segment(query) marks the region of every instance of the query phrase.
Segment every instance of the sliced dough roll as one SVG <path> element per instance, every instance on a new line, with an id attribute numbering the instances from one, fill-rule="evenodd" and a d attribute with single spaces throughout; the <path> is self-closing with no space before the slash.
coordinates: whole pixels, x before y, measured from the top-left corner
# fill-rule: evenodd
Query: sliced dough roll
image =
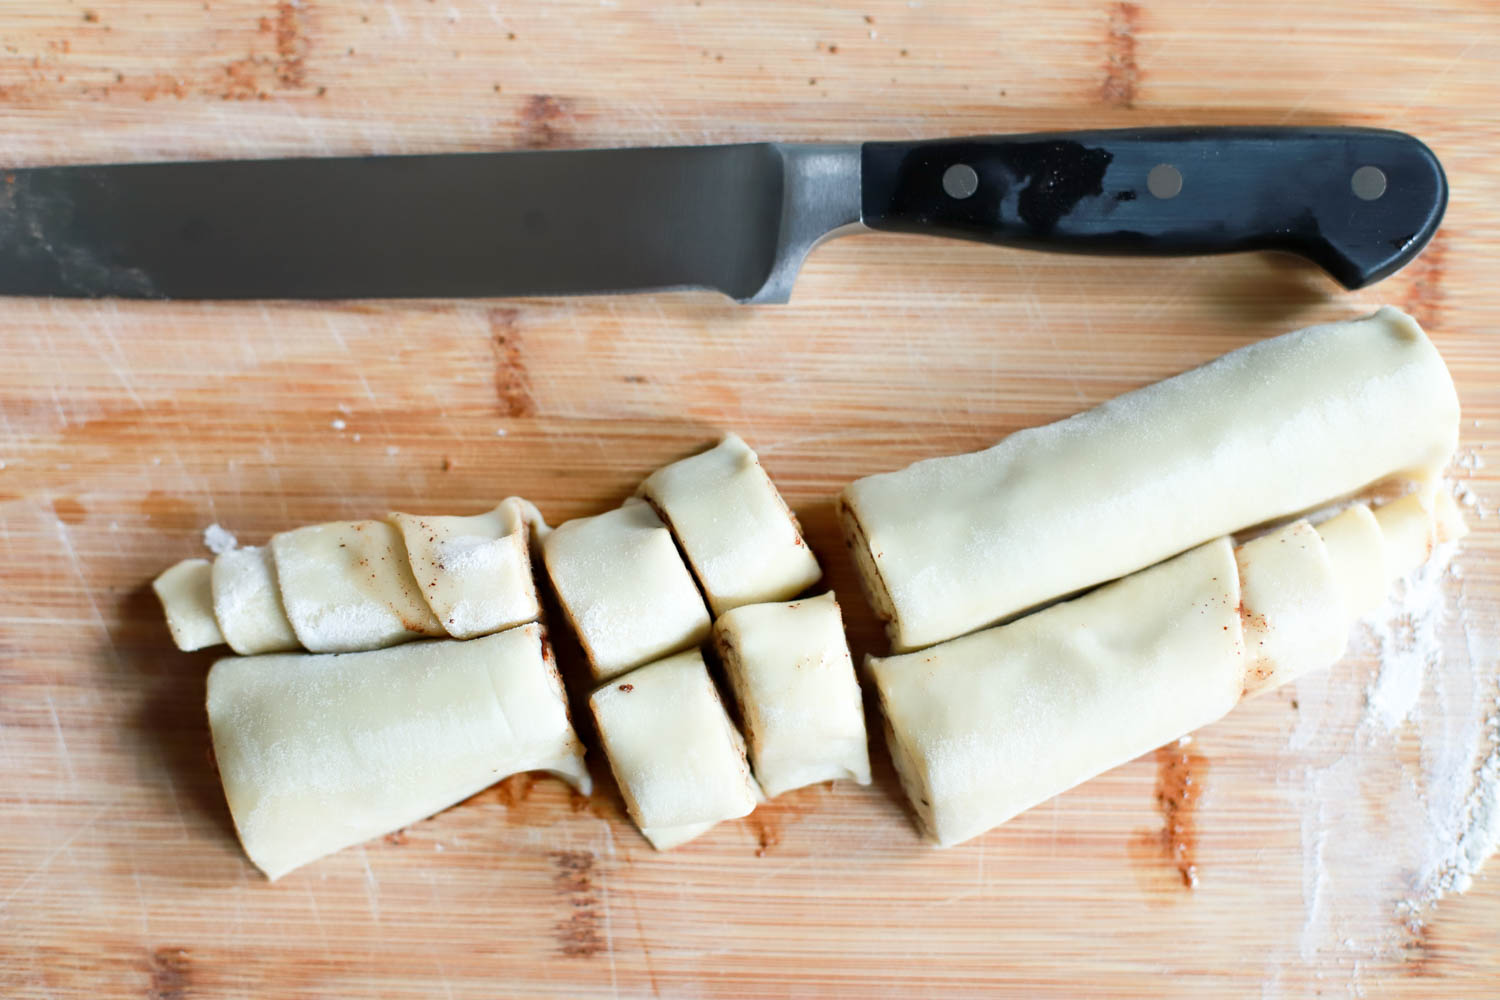
<path id="1" fill-rule="evenodd" d="M 1373 605 L 1363 573 L 1381 572 L 1382 588 L 1412 567 L 1407 552 L 1419 543 L 1424 559 L 1433 541 L 1459 536 L 1463 530 L 1442 507 L 1406 498 L 1373 512 L 1358 505 L 1316 528 L 1300 520 L 1231 551 L 1227 537 L 1013 622 L 918 651 L 869 661 L 884 711 L 892 757 L 924 830 L 943 847 L 969 839 L 1075 784 L 1221 717 L 1244 696 L 1273 688 L 1338 660 L 1356 617 Z"/>
<path id="2" fill-rule="evenodd" d="M 153 581 L 152 587 L 161 603 L 169 630 L 174 642 L 181 651 L 193 651 L 225 642 L 215 617 L 211 580 L 211 564 L 206 559 L 186 559 L 172 566 Z"/>
<path id="3" fill-rule="evenodd" d="M 287 654 L 218 660 L 208 675 L 207 708 L 217 763 L 235 825 L 249 858 L 272 879 L 332 852 L 413 823 L 454 804 L 515 772 L 550 770 L 586 794 L 591 789 L 582 749 L 569 721 L 563 689 L 539 625 L 532 624 L 468 642 L 434 641 L 360 653 L 325 655 Z"/>
<path id="4" fill-rule="evenodd" d="M 728 433 L 715 448 L 656 470 L 642 485 L 641 493 L 653 505 L 678 539 L 716 617 L 740 605 L 789 600 L 821 578 L 821 568 L 802 537 L 800 526 L 751 449 L 738 436 Z"/>
<path id="5" fill-rule="evenodd" d="M 269 541 L 284 607 L 300 644 L 312 652 L 345 652 L 375 649 L 427 636 L 446 636 L 444 629 L 421 596 L 398 529 L 385 521 L 365 520 L 312 525 L 277 534 Z"/>
<path id="6" fill-rule="evenodd" d="M 714 640 L 741 711 L 755 777 L 768 797 L 824 780 L 847 779 L 867 785 L 871 779 L 861 693 L 846 640 L 839 606 L 832 591 L 821 596 L 785 603 L 746 605 L 723 614 L 714 625 Z"/>
<path id="7" fill-rule="evenodd" d="M 293 650 L 299 647 L 296 635 L 284 610 L 270 548 L 247 546 L 222 552 L 214 561 L 212 569 L 213 610 L 225 639 L 236 654 L 247 655 Z"/>
<path id="8" fill-rule="evenodd" d="M 1192 371 L 1132 392 L 1067 420 L 1015 433 L 987 451 L 920 462 L 900 471 L 860 479 L 843 492 L 839 512 L 866 591 L 898 651 L 919 648 L 989 625 L 1066 594 L 1134 571 L 1211 538 L 1315 507 L 1396 474 L 1419 480 L 1425 497 L 1456 445 L 1459 410 L 1453 383 L 1437 351 L 1411 317 L 1388 307 L 1365 319 L 1310 328 L 1249 346 Z"/>
<path id="9" fill-rule="evenodd" d="M 619 509 L 562 523 L 542 541 L 543 558 L 554 589 L 581 642 L 596 679 L 605 679 L 702 642 L 709 635 L 710 619 L 703 600 L 666 527 L 647 503 L 632 499 Z"/>
<path id="10" fill-rule="evenodd" d="M 1235 551 L 1242 590 L 1242 621 L 1248 656 L 1246 694 L 1273 689 L 1310 671 L 1327 667 L 1343 655 L 1350 630 L 1358 619 L 1381 605 L 1392 583 L 1425 563 L 1438 543 L 1460 539 L 1467 531 L 1447 491 L 1439 490 L 1430 499 L 1414 493 L 1373 509 L 1358 503 L 1315 527 L 1301 520 L 1242 545 Z"/>
<path id="11" fill-rule="evenodd" d="M 609 681 L 592 694 L 589 702 L 603 745 L 631 817 L 656 848 L 665 850 L 700 834 L 721 821 L 743 816 L 754 810 L 758 792 L 752 779 L 739 733 L 732 724 L 708 674 L 702 655 L 695 649 L 656 662 Z"/>
<path id="12" fill-rule="evenodd" d="M 1241 622 L 1246 652 L 1245 693 L 1250 694 L 1273 689 L 1308 671 L 1325 667 L 1342 657 L 1354 617 L 1328 550 L 1319 532 L 1303 519 L 1240 546 L 1234 554 L 1241 588 Z M 1363 540 L 1367 546 L 1380 544 L 1368 536 Z"/>
<path id="13" fill-rule="evenodd" d="M 501 502 L 492 512 L 473 516 L 421 516 L 392 512 L 388 519 L 400 530 L 414 577 L 427 604 L 448 635 L 456 638 L 472 638 L 538 620 L 541 610 L 531 570 L 528 512 L 536 509 L 514 496 Z"/>

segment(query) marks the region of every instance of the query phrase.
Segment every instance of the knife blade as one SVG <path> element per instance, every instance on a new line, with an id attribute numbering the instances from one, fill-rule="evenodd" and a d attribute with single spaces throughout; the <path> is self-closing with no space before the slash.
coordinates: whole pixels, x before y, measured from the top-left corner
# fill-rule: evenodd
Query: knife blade
<path id="1" fill-rule="evenodd" d="M 11 170 L 0 187 L 0 295 L 197 299 L 301 299 L 546 296 L 706 287 L 743 302 L 786 302 L 804 257 L 826 238 L 864 230 L 934 235 L 1042 250 L 1142 255 L 1172 255 L 1271 250 L 1304 256 L 1351 290 L 1385 277 L 1415 257 L 1436 230 L 1448 199 L 1445 175 L 1433 152 L 1411 135 L 1374 129 L 1213 127 L 1139 129 L 856 144 L 761 143 L 713 146 L 63 166 Z"/>

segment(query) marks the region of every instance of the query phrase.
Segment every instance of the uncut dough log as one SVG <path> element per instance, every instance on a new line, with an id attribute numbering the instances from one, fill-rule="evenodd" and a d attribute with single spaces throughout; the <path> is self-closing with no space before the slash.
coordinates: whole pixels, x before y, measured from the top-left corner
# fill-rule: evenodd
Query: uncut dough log
<path id="1" fill-rule="evenodd" d="M 1431 503 L 1414 496 L 1371 511 L 1358 505 L 1317 527 L 1299 520 L 1231 551 L 1227 537 L 1013 622 L 918 651 L 868 661 L 885 714 L 891 756 L 925 832 L 943 847 L 969 839 L 1075 784 L 1219 718 L 1243 697 L 1273 688 L 1342 656 L 1349 628 L 1375 602 L 1361 573 L 1381 572 L 1382 588 L 1412 567 L 1410 552 L 1418 539 L 1424 559 L 1434 543 L 1463 533 L 1439 492 Z"/>
<path id="2" fill-rule="evenodd" d="M 443 637 L 446 633 L 421 596 L 398 529 L 386 521 L 366 520 L 312 525 L 273 535 L 270 544 L 284 608 L 301 645 L 312 652 L 348 652 L 374 649 L 426 636 Z"/>
<path id="3" fill-rule="evenodd" d="M 861 693 L 845 636 L 839 605 L 832 591 L 822 595 L 791 602 L 745 605 L 725 613 L 714 624 L 714 642 L 739 704 L 754 775 L 767 797 L 822 781 L 845 779 L 868 785 L 871 779 Z"/>
<path id="4" fill-rule="evenodd" d="M 562 686 L 539 625 L 529 625 L 466 642 L 442 640 L 351 654 L 289 654 L 221 659 L 209 672 L 207 706 L 216 759 L 236 829 L 251 860 L 272 880 L 310 861 L 425 818 L 516 772 L 549 770 L 586 794 L 591 790 L 581 746 L 569 721 Z"/>
<path id="5" fill-rule="evenodd" d="M 214 561 L 212 568 L 213 611 L 226 642 L 237 655 L 250 655 L 293 650 L 300 646 L 283 607 L 270 548 L 247 546 L 222 552 Z"/>
<path id="6" fill-rule="evenodd" d="M 1229 540 L 1221 538 L 1152 568 L 1011 623 L 918 652 L 867 661 L 882 702 L 892 759 L 924 831 L 942 847 L 965 841 L 1068 788 L 1224 715 L 1241 698 L 1245 653 L 1239 627 L 1239 582 Z"/>
<path id="7" fill-rule="evenodd" d="M 531 570 L 528 513 L 536 508 L 514 496 L 501 502 L 493 511 L 473 516 L 423 516 L 394 512 L 387 517 L 400 530 L 414 577 L 430 610 L 450 637 L 465 639 L 488 634 L 539 619 L 541 610 Z"/>
<path id="8" fill-rule="evenodd" d="M 788 600 L 819 580 L 821 567 L 805 543 L 798 523 L 753 452 L 737 435 L 727 434 L 716 447 L 656 470 L 642 485 L 641 494 L 655 507 L 680 543 L 716 617 L 740 605 Z"/>
<path id="9" fill-rule="evenodd" d="M 724 820 L 744 816 L 753 810 L 758 797 L 740 738 L 715 690 L 700 652 L 695 649 L 647 665 L 610 680 L 591 695 L 589 702 L 603 746 L 631 817 L 659 850 L 677 845 Z"/>
<path id="10" fill-rule="evenodd" d="M 702 642 L 708 636 L 711 622 L 706 606 L 666 527 L 647 503 L 633 499 L 614 511 L 562 523 L 542 541 L 543 559 L 558 600 L 578 636 L 596 679 L 605 679 Z"/>
<path id="11" fill-rule="evenodd" d="M 986 451 L 926 461 L 854 482 L 842 494 L 839 512 L 865 588 L 897 651 L 920 648 L 994 623 L 1058 597 L 1136 570 L 1211 538 L 1318 506 L 1394 474 L 1417 479 L 1426 498 L 1456 444 L 1459 409 L 1451 378 L 1434 347 L 1412 318 L 1390 307 L 1364 319 L 1305 329 L 1243 348 L 1187 373 L 1132 392 L 1067 420 L 1015 433 Z"/>
<path id="12" fill-rule="evenodd" d="M 153 582 L 152 587 L 161 603 L 169 630 L 174 642 L 181 651 L 193 651 L 222 643 L 224 639 L 214 615 L 210 563 L 203 559 L 182 560 L 159 575 Z"/>

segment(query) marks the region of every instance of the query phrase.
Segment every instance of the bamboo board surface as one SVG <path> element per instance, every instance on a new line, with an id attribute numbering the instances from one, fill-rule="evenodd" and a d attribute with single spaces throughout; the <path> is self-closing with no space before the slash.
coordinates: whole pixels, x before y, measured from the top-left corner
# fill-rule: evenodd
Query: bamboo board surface
<path id="1" fill-rule="evenodd" d="M 133 304 L 0 300 L 0 995 L 10 996 L 291 997 L 695 996 L 1494 996 L 1500 987 L 1500 863 L 1409 927 L 1398 909 L 1415 877 L 1401 803 L 1371 768 L 1350 799 L 1326 799 L 1328 768 L 1372 741 L 1361 712 L 1376 662 L 1356 652 L 1323 677 L 1252 703 L 1196 735 L 1187 764 L 1200 792 L 1193 891 L 1159 849 L 1158 762 L 1148 756 L 1086 784 L 968 845 L 938 853 L 917 841 L 878 740 L 874 787 L 820 786 L 789 795 L 671 855 L 656 855 L 623 818 L 613 786 L 582 804 L 554 780 L 513 779 L 436 818 L 267 884 L 240 854 L 206 749 L 202 676 L 212 656 L 173 650 L 147 583 L 218 521 L 250 543 L 299 524 L 403 509 L 472 513 L 513 492 L 533 499 L 553 522 L 613 506 L 650 470 L 733 428 L 751 443 L 798 513 L 845 607 L 856 657 L 884 647 L 838 538 L 831 500 L 846 481 L 1055 419 L 1268 335 L 1395 302 L 1426 323 L 1460 383 L 1469 521 L 1443 637 L 1446 669 L 1494 684 L 1500 621 L 1500 281 L 1495 277 L 1500 211 L 1500 14 L 1490 2 L 963 3 L 615 2 L 100 0 L 38 4 L 0 2 L 2 164 L 731 141 L 868 139 L 1179 122 L 1368 124 L 1416 131 L 1444 159 L 1454 191 L 1445 227 L 1418 263 L 1372 289 L 1346 295 L 1305 265 L 1257 256 L 1159 262 L 1077 259 L 882 235 L 837 241 L 814 252 L 788 306 L 748 308 L 694 292 L 613 299 L 334 304 Z M 1363 856 L 1324 832 L 1353 802 L 1380 850 Z M 1440 724 L 1481 726 L 1492 689 L 1427 709 Z M 1409 726 L 1380 737 L 1399 774 L 1425 760 Z"/>

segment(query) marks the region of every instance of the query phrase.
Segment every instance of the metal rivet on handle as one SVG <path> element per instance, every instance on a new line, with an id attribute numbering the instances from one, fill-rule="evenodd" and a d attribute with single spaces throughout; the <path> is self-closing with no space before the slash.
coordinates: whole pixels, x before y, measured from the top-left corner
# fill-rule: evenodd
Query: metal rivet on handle
<path id="1" fill-rule="evenodd" d="M 1175 166 L 1168 164 L 1159 164 L 1151 169 L 1147 178 L 1147 187 L 1150 194 L 1159 199 L 1164 200 L 1174 198 L 1181 192 L 1183 185 L 1183 177 L 1181 173 Z"/>
<path id="2" fill-rule="evenodd" d="M 968 198 L 977 192 L 979 181 L 977 173 L 972 167 L 966 164 L 954 164 L 945 171 L 942 177 L 942 185 L 945 193 L 956 200 L 962 200 Z"/>
<path id="3" fill-rule="evenodd" d="M 1365 165 L 1355 170 L 1351 178 L 1351 187 L 1355 196 L 1361 200 L 1372 201 L 1380 198 L 1385 192 L 1387 185 L 1387 178 L 1383 171 L 1372 165 Z"/>

